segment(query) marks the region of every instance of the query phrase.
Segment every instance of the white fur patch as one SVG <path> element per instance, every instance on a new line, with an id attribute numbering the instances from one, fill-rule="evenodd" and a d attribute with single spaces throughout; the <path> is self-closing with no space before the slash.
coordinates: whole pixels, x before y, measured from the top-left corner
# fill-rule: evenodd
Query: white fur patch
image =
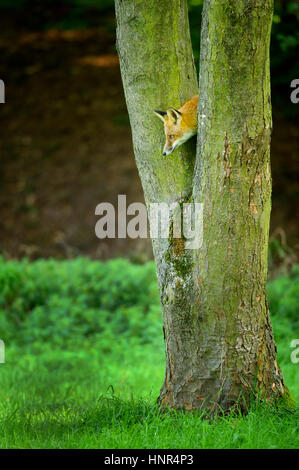
<path id="1" fill-rule="evenodd" d="M 173 147 L 174 149 L 181 145 L 191 138 L 193 136 L 196 134 L 196 131 L 193 131 L 193 130 L 185 134 L 180 138 L 175 141 Z"/>

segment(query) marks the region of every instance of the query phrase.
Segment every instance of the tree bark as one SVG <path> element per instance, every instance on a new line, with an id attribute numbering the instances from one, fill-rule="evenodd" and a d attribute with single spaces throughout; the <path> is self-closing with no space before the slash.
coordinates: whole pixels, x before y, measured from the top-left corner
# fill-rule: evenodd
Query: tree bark
<path id="1" fill-rule="evenodd" d="M 271 115 L 269 51 L 273 6 L 273 0 L 247 0 L 219 1 L 206 0 L 203 15 L 199 85 L 200 101 L 199 108 L 197 156 L 194 183 L 194 199 L 204 203 L 204 230 L 203 247 L 195 256 L 196 277 L 199 285 L 198 298 L 198 316 L 199 332 L 198 341 L 201 372 L 198 377 L 198 390 L 203 397 L 208 397 L 226 409 L 242 397 L 247 403 L 255 392 L 264 398 L 284 394 L 285 390 L 281 373 L 276 363 L 276 350 L 268 310 L 265 286 L 267 274 L 267 256 L 271 198 L 270 154 Z"/>
<path id="2" fill-rule="evenodd" d="M 143 187 L 146 202 L 171 202 L 192 189 L 192 181 L 195 157 L 195 140 L 177 151 L 172 158 L 161 158 L 165 139 L 161 122 L 154 114 L 155 109 L 165 109 L 170 106 L 179 107 L 189 98 L 196 94 L 198 89 L 190 37 L 187 5 L 185 0 L 174 0 L 170 3 L 164 0 L 131 1 L 125 0 L 116 0 L 117 36 L 117 49 L 120 61 L 121 73 L 132 132 L 135 158 Z"/>
<path id="3" fill-rule="evenodd" d="M 154 239 L 153 244 L 163 314 L 166 355 L 166 373 L 159 400 L 162 405 L 175 408 L 196 409 L 203 407 L 229 409 L 237 403 L 248 404 L 254 393 L 269 398 L 284 395 L 285 389 L 281 373 L 276 362 L 276 350 L 270 323 L 265 291 L 271 187 L 269 155 L 271 124 L 269 65 L 269 47 L 273 5 L 271 0 L 205 0 L 203 16 L 199 86 L 199 111 L 196 162 L 194 138 L 165 159 L 161 156 L 164 137 L 160 122 L 153 114 L 154 109 L 165 109 L 171 106 L 178 107 L 198 92 L 191 45 L 186 0 L 172 0 L 123 1 L 116 0 L 117 45 L 125 94 L 132 131 L 134 151 L 147 205 L 153 202 L 181 203 L 193 201 L 204 203 L 204 218 L 203 247 L 197 250 L 187 249 L 184 238 L 173 238 L 171 231 L 167 239 Z"/>

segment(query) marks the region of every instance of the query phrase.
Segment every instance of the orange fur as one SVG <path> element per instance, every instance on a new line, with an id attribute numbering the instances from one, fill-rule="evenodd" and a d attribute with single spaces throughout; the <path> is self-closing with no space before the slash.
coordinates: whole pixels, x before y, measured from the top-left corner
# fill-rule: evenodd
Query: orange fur
<path id="1" fill-rule="evenodd" d="M 198 99 L 198 95 L 196 95 L 189 100 L 185 102 L 181 108 L 178 110 L 182 113 L 182 118 L 181 127 L 186 129 L 190 129 L 197 130 L 197 111 Z"/>

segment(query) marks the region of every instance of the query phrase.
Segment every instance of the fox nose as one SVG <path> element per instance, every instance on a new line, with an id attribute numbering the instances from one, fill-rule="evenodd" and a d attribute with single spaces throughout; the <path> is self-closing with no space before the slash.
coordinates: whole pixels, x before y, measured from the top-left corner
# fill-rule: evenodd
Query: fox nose
<path id="1" fill-rule="evenodd" d="M 169 148 L 168 147 L 165 151 L 164 149 L 162 155 L 165 156 L 172 152 L 173 148 L 173 146 Z"/>

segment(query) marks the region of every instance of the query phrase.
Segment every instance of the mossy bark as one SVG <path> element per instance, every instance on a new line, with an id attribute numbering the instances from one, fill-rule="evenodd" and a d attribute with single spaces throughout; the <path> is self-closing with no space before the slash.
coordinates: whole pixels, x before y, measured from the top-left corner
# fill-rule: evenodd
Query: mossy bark
<path id="1" fill-rule="evenodd" d="M 180 149 L 169 158 L 162 158 L 162 151 L 165 141 L 162 123 L 154 114 L 155 109 L 165 109 L 170 106 L 179 107 L 189 98 L 196 94 L 198 89 L 190 37 L 187 5 L 185 0 L 172 0 L 170 4 L 165 0 L 116 0 L 117 36 L 117 48 L 120 61 L 121 73 L 132 132 L 134 152 L 145 195 L 146 202 L 171 202 L 192 191 L 192 181 L 195 157 L 195 139 Z"/>
<path id="2" fill-rule="evenodd" d="M 178 107 L 197 92 L 197 86 L 190 39 L 186 1 L 174 0 L 121 1 L 116 0 L 117 41 L 122 77 L 132 130 L 134 150 L 147 204 L 154 202 L 187 202 L 191 200 L 204 203 L 204 218 L 203 247 L 198 250 L 187 250 L 183 238 L 155 239 L 153 244 L 163 312 L 166 355 L 166 373 L 159 400 L 162 405 L 175 408 L 196 409 L 203 407 L 228 409 L 239 401 L 241 405 L 257 393 L 268 398 L 284 395 L 285 389 L 281 373 L 276 362 L 276 351 L 270 323 L 265 290 L 271 187 L 269 154 L 271 126 L 269 63 L 269 45 L 273 5 L 271 0 L 205 0 L 203 16 L 199 88 L 199 111 L 196 162 L 194 138 L 165 159 L 161 155 L 164 137 L 160 121 L 153 115 L 153 109 L 165 109 L 170 106 Z"/>

